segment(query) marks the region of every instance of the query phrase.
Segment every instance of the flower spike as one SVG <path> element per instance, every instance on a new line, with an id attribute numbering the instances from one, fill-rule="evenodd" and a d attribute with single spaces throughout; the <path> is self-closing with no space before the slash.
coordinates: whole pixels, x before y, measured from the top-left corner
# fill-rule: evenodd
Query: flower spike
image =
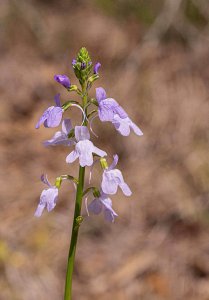
<path id="1" fill-rule="evenodd" d="M 104 88 L 100 87 L 96 88 L 96 97 L 90 94 L 90 89 L 100 77 L 101 62 L 94 63 L 91 58 L 86 48 L 82 47 L 72 61 L 71 69 L 79 81 L 71 84 L 71 80 L 67 75 L 57 74 L 54 76 L 54 80 L 63 86 L 71 96 L 75 94 L 80 100 L 71 98 L 61 104 L 59 93 L 54 98 L 55 104 L 47 108 L 43 113 L 36 124 L 37 129 L 43 124 L 44 127 L 53 128 L 61 125 L 59 130 L 53 133 L 52 137 L 44 142 L 44 146 L 55 146 L 62 145 L 74 148 L 69 150 L 68 154 L 66 157 L 66 163 L 70 164 L 77 160 L 79 167 L 79 173 L 77 178 L 71 175 L 61 175 L 57 177 L 53 186 L 49 181 L 46 174 L 41 176 L 41 181 L 46 185 L 41 194 L 39 202 L 35 212 L 35 217 L 40 217 L 45 209 L 49 212 L 55 208 L 58 200 L 58 192 L 61 187 L 64 180 L 70 180 L 74 187 L 75 191 L 75 209 L 72 224 L 72 231 L 67 268 L 67 272 L 64 299 L 72 299 L 72 277 L 78 233 L 84 217 L 94 214 L 103 214 L 105 220 L 109 222 L 113 223 L 118 215 L 113 208 L 110 196 L 115 194 L 120 188 L 126 197 L 132 194 L 131 190 L 125 181 L 120 170 L 116 168 L 118 161 L 118 154 L 113 155 L 113 159 L 112 164 L 108 165 L 107 153 L 101 149 L 95 146 L 91 139 L 93 135 L 98 138 L 98 136 L 93 129 L 93 123 L 97 117 L 103 122 L 110 122 L 121 135 L 128 136 L 132 130 L 138 136 L 144 135 L 139 127 L 131 120 L 126 112 L 115 99 L 108 97 Z M 72 126 L 71 119 L 62 116 L 71 107 L 77 107 L 82 113 L 82 122 Z M 99 160 L 100 163 L 102 176 L 101 183 L 97 186 L 90 186 L 93 170 Z M 85 181 L 86 167 L 90 167 L 89 174 L 89 180 Z M 82 213 L 82 201 L 84 201 L 86 212 Z M 90 204 L 88 202 L 90 195 L 92 198 Z M 72 168 L 71 164 L 69 168 Z"/>

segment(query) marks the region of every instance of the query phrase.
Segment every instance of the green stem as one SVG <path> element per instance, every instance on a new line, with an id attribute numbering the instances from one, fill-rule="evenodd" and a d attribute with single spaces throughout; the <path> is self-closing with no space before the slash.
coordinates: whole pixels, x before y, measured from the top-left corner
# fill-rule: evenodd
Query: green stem
<path id="1" fill-rule="evenodd" d="M 76 198 L 74 215 L 72 231 L 71 238 L 71 242 L 69 252 L 66 277 L 65 290 L 64 300 L 71 300 L 72 298 L 72 277 L 73 273 L 75 256 L 77 240 L 78 236 L 79 228 L 82 221 L 82 217 L 80 215 L 81 211 L 82 199 L 84 183 L 85 171 L 85 167 L 80 167 L 79 170 L 79 182 L 77 186 Z"/>
<path id="2" fill-rule="evenodd" d="M 83 95 L 82 100 L 82 105 L 84 109 L 86 107 L 88 99 L 88 96 L 86 88 L 87 86 L 85 82 L 82 86 L 82 91 Z"/>
<path id="3" fill-rule="evenodd" d="M 64 300 L 72 300 L 72 280 L 74 265 L 76 249 L 76 247 L 78 236 L 79 228 L 81 223 L 83 219 L 80 214 L 81 214 L 81 210 L 82 202 L 83 192 L 85 173 L 85 167 L 80 166 L 79 171 L 79 178 L 77 186 L 76 198 L 73 223 L 71 236 L 71 240 L 68 258 L 67 269 L 66 277 L 65 290 Z M 86 89 L 86 81 L 82 86 L 82 104 L 83 110 L 86 105 L 88 100 L 88 95 Z M 87 121 L 85 119 L 84 126 L 88 125 L 87 124 Z"/>

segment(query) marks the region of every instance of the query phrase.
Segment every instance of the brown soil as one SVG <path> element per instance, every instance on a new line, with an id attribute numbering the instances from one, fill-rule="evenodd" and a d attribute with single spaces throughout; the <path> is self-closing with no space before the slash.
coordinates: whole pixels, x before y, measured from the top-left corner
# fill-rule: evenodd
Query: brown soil
<path id="1" fill-rule="evenodd" d="M 88 300 L 162 300 L 209 300 L 209 292 L 209 121 L 208 50 L 207 45 L 196 51 L 173 41 L 163 44 L 138 43 L 140 25 L 133 21 L 117 20 L 101 11 L 97 6 L 77 1 L 70 6 L 65 3 L 61 7 L 55 4 L 49 5 L 47 1 L 3 1 L 1 5 L 0 58 L 1 78 L 0 83 L 1 103 L 0 110 L 1 158 L 0 263 L 0 300 L 55 300 L 62 299 L 74 201 L 73 186 L 64 182 L 56 209 L 50 214 L 44 213 L 40 219 L 35 219 L 33 215 L 43 186 L 38 177 L 45 171 L 52 182 L 57 175 L 68 173 L 77 176 L 77 164 L 66 165 L 65 159 L 70 150 L 64 147 L 44 148 L 41 143 L 52 135 L 55 130 L 42 128 L 35 131 L 35 123 L 44 109 L 52 104 L 55 93 L 60 92 L 63 100 L 70 98 L 66 91 L 53 80 L 54 73 L 67 73 L 75 84 L 70 61 L 81 46 L 87 46 L 94 61 L 102 62 L 101 77 L 95 86 L 103 86 L 126 110 L 143 131 L 145 136 L 139 138 L 133 134 L 125 138 L 116 133 L 112 126 L 95 121 L 94 127 L 99 136 L 94 142 L 111 155 L 119 153 L 119 166 L 133 191 L 132 198 L 125 198 L 120 191 L 113 199 L 113 205 L 119 216 L 114 225 L 105 223 L 102 217 L 86 217 L 81 227 L 76 261 L 74 281 L 74 299 Z M 93 175 L 94 184 L 99 183 L 100 171 L 95 168 Z M 138 49 L 133 60 L 131 55 L 134 49 Z"/>

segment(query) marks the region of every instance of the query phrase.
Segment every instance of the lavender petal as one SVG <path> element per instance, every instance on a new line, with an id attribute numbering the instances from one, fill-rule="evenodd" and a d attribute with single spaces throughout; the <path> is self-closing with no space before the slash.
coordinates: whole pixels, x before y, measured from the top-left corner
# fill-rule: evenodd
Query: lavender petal
<path id="1" fill-rule="evenodd" d="M 119 158 L 117 154 L 116 154 L 114 155 L 113 156 L 113 161 L 111 165 L 109 166 L 108 170 L 111 170 L 115 168 L 118 162 Z"/>
<path id="2" fill-rule="evenodd" d="M 88 128 L 85 126 L 75 126 L 75 137 L 78 142 L 84 140 L 89 140 L 90 138 L 90 134 Z"/>
<path id="3" fill-rule="evenodd" d="M 53 107 L 49 112 L 49 114 L 46 121 L 46 125 L 45 123 L 43 124 L 47 127 L 56 127 L 60 124 L 62 117 L 63 111 L 61 107 Z"/>
<path id="4" fill-rule="evenodd" d="M 143 133 L 139 127 L 134 123 L 131 121 L 131 125 L 130 126 L 136 135 L 141 136 L 143 135 Z"/>
<path id="5" fill-rule="evenodd" d="M 41 176 L 41 180 L 42 182 L 50 187 L 52 187 L 47 177 L 47 175 L 43 174 Z"/>
<path id="6" fill-rule="evenodd" d="M 36 125 L 36 129 L 38 129 L 41 125 L 42 124 L 46 121 L 49 115 L 49 112 L 51 108 L 50 106 L 47 110 L 45 110 L 43 114 L 40 118 Z"/>
<path id="7" fill-rule="evenodd" d="M 121 189 L 124 194 L 124 195 L 129 196 L 131 196 L 132 193 L 128 185 L 124 182 L 123 182 L 120 184 L 119 185 Z"/>
<path id="8" fill-rule="evenodd" d="M 88 210 L 93 213 L 97 215 L 101 213 L 102 209 L 102 205 L 101 201 L 97 198 L 93 200 L 88 206 Z"/>
<path id="9" fill-rule="evenodd" d="M 61 107 L 61 105 L 60 94 L 56 94 L 54 98 L 55 103 L 57 107 Z"/>
<path id="10" fill-rule="evenodd" d="M 94 74 L 98 74 L 99 70 L 101 66 L 101 63 L 97 62 L 94 67 Z"/>
<path id="11" fill-rule="evenodd" d="M 116 193 L 118 188 L 118 184 L 114 177 L 112 176 L 111 175 L 108 171 L 104 171 L 103 174 L 101 187 L 103 192 L 106 194 L 108 194 L 112 195 Z"/>
<path id="12" fill-rule="evenodd" d="M 95 146 L 94 145 L 93 152 L 101 157 L 107 156 L 107 153 L 104 151 Z"/>
<path id="13" fill-rule="evenodd" d="M 76 150 L 72 151 L 66 158 L 66 162 L 68 163 L 71 163 L 75 161 L 79 156 L 78 152 Z"/>
<path id="14" fill-rule="evenodd" d="M 79 162 L 82 167 L 87 166 L 91 166 L 93 163 L 93 156 L 92 154 L 94 147 L 92 142 L 88 140 L 80 140 L 76 145 L 76 150 L 79 154 Z"/>
<path id="15" fill-rule="evenodd" d="M 101 87 L 97 88 L 96 89 L 96 98 L 98 102 L 98 103 L 102 100 L 106 99 L 106 94 L 105 90 Z"/>
<path id="16" fill-rule="evenodd" d="M 37 217 L 41 217 L 42 214 L 45 207 L 45 205 L 43 204 L 38 204 L 38 206 L 35 212 L 34 216 Z"/>

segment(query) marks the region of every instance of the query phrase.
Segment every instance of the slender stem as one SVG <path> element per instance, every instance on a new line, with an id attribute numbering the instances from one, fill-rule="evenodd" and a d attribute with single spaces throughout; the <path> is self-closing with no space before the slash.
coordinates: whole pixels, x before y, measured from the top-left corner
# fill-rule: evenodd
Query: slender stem
<path id="1" fill-rule="evenodd" d="M 83 92 L 82 103 L 83 108 L 85 111 L 86 116 L 87 114 L 87 107 L 88 107 L 87 103 L 88 99 L 88 95 L 86 87 L 87 87 L 85 82 L 82 86 L 82 94 Z M 87 126 L 87 120 L 85 120 L 84 125 Z"/>
<path id="2" fill-rule="evenodd" d="M 74 217 L 72 231 L 71 238 L 71 242 L 69 252 L 66 277 L 65 291 L 64 300 L 71 300 L 72 298 L 72 277 L 73 273 L 75 256 L 76 248 L 77 241 L 79 228 L 82 221 L 82 217 L 80 215 L 81 212 L 82 198 L 84 183 L 85 171 L 85 167 L 80 167 L 79 170 L 79 182 L 77 186 L 76 200 L 75 205 Z"/>
<path id="3" fill-rule="evenodd" d="M 79 169 L 79 181 L 77 185 L 76 199 L 75 204 L 74 216 L 72 229 L 70 246 L 68 258 L 67 269 L 66 277 L 65 290 L 64 300 L 72 300 L 72 280 L 74 265 L 76 249 L 76 247 L 78 236 L 79 228 L 81 223 L 83 219 L 80 214 L 81 214 L 82 199 L 85 175 L 85 167 L 80 166 Z M 83 109 L 84 109 L 87 103 L 88 96 L 86 88 L 86 81 L 82 86 L 82 105 Z M 85 119 L 84 126 L 88 125 L 87 124 L 87 121 Z"/>

